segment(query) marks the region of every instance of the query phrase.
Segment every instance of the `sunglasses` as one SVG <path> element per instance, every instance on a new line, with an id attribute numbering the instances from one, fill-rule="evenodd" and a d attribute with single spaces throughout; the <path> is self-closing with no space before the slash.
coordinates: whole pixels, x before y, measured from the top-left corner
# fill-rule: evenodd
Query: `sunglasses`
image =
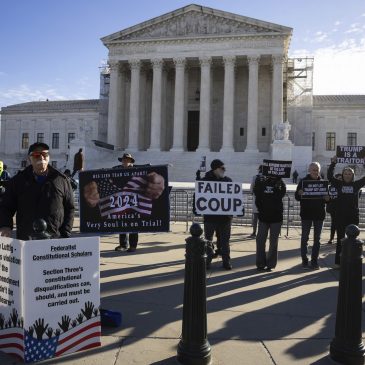
<path id="1" fill-rule="evenodd" d="M 44 158 L 50 157 L 49 156 L 49 152 L 34 152 L 29 155 L 31 156 L 38 159 L 39 158 L 42 156 Z"/>

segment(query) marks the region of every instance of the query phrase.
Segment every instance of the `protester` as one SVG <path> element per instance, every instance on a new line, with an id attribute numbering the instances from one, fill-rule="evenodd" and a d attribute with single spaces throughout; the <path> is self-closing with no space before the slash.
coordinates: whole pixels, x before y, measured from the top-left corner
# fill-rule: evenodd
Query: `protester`
<path id="1" fill-rule="evenodd" d="M 258 174 L 257 174 L 253 176 L 250 188 L 250 192 L 252 193 L 252 225 L 253 231 L 251 235 L 249 235 L 249 238 L 256 238 L 256 234 L 258 221 L 258 210 L 257 206 L 256 206 L 254 189 L 256 180 L 262 176 L 262 166 L 260 165 L 258 169 Z"/>
<path id="2" fill-rule="evenodd" d="M 340 264 L 340 258 L 342 245 L 341 241 L 345 236 L 345 227 L 351 224 L 358 225 L 359 223 L 359 209 L 358 202 L 360 189 L 365 185 L 365 177 L 355 181 L 355 174 L 353 169 L 349 167 L 342 168 L 342 178 L 338 179 L 334 177 L 334 170 L 337 162 L 337 158 L 336 156 L 331 159 L 331 163 L 328 169 L 328 179 L 331 185 L 335 187 L 338 193 L 335 208 L 336 211 L 335 216 L 337 236 L 335 262 L 337 268 Z"/>
<path id="3" fill-rule="evenodd" d="M 223 266 L 227 271 L 232 269 L 230 258 L 230 249 L 229 242 L 231 231 L 232 216 L 224 215 L 204 215 L 204 230 L 205 238 L 208 242 L 208 245 L 213 248 L 213 238 L 214 232 L 216 232 L 217 240 L 217 245 L 218 251 L 222 256 Z M 225 167 L 223 161 L 216 159 L 211 162 L 211 170 L 207 172 L 202 180 L 205 181 L 231 182 L 232 181 L 229 177 L 225 176 Z M 213 249 L 210 249 L 207 254 L 207 268 L 210 268 L 213 255 Z"/>
<path id="4" fill-rule="evenodd" d="M 319 269 L 318 260 L 320 245 L 320 239 L 326 212 L 325 211 L 325 200 L 329 200 L 328 196 L 311 199 L 306 199 L 302 197 L 303 193 L 303 188 L 302 181 L 307 180 L 322 180 L 320 174 L 321 165 L 317 162 L 312 162 L 309 166 L 307 175 L 303 179 L 299 181 L 295 194 L 295 199 L 300 202 L 300 213 L 302 230 L 301 243 L 301 255 L 303 268 L 309 268 L 307 255 L 308 251 L 308 241 L 311 228 L 313 224 L 313 231 L 314 235 L 313 244 L 311 255 L 311 269 Z"/>
<path id="5" fill-rule="evenodd" d="M 120 234 L 119 237 L 119 245 L 114 249 L 117 251 L 123 250 L 127 250 L 127 252 L 132 252 L 136 251 L 137 246 L 138 242 L 138 233 L 131 233 L 127 234 Z M 125 153 L 122 157 L 117 159 L 122 163 L 122 168 L 128 168 L 133 167 L 135 160 L 130 153 Z M 129 243 L 129 249 L 128 246 L 128 241 Z"/>
<path id="6" fill-rule="evenodd" d="M 294 170 L 293 174 L 292 175 L 292 181 L 295 185 L 297 183 L 297 179 L 299 175 L 297 171 L 298 170 Z"/>
<path id="7" fill-rule="evenodd" d="M 165 178 L 156 172 L 150 172 L 146 177 L 146 183 L 141 186 L 140 194 L 149 199 L 156 201 L 162 194 L 165 188 Z M 89 181 L 83 188 L 82 197 L 89 208 L 93 208 L 91 215 L 100 219 L 100 211 L 99 207 L 100 195 L 100 189 L 103 189 L 94 181 Z M 119 245 L 114 249 L 117 251 L 125 250 L 128 252 L 135 252 L 138 244 L 138 233 L 130 233 L 128 234 L 120 234 L 119 241 Z M 129 168 L 134 167 L 134 163 L 135 161 L 131 154 L 126 153 L 121 157 L 117 159 L 123 164 L 112 167 L 114 168 Z M 155 204 L 153 204 L 153 209 L 156 209 Z M 128 246 L 128 242 L 127 238 L 129 238 L 129 249 Z M 157 210 L 161 208 L 158 205 Z"/>
<path id="8" fill-rule="evenodd" d="M 333 242 L 336 231 L 336 210 L 337 212 L 336 205 L 338 193 L 337 190 L 335 186 L 331 185 L 330 187 L 329 185 L 329 198 L 330 198 L 326 206 L 326 212 L 329 213 L 331 218 L 330 235 L 329 242 L 328 240 L 327 244 L 332 244 Z M 339 179 L 343 179 L 341 174 L 337 174 L 336 173 L 335 178 Z"/>
<path id="9" fill-rule="evenodd" d="M 74 159 L 73 170 L 71 177 L 73 178 L 76 173 L 84 170 L 84 157 L 83 150 L 81 147 L 78 152 L 74 155 Z"/>
<path id="10" fill-rule="evenodd" d="M 30 146 L 28 152 L 28 158 L 31 164 L 9 180 L 5 194 L 0 206 L 0 235 L 10 237 L 13 226 L 13 217 L 16 212 L 16 236 L 18 239 L 27 240 L 31 239 L 33 232 L 33 222 L 38 219 L 44 219 L 47 224 L 47 232 L 50 234 L 51 238 L 70 237 L 73 224 L 74 214 L 74 202 L 72 189 L 69 181 L 67 177 L 49 165 L 49 148 L 47 144 L 37 142 Z"/>
<path id="11" fill-rule="evenodd" d="M 256 198 L 256 205 L 258 209 L 258 216 L 259 220 L 258 227 L 258 231 L 256 239 L 256 262 L 257 270 L 265 270 L 270 271 L 276 267 L 278 256 L 278 239 L 280 232 L 283 219 L 283 204 L 282 200 L 286 192 L 286 186 L 281 178 L 260 176 L 256 179 L 254 191 Z M 267 255 L 265 251 L 267 237 L 270 230 L 269 249 Z"/>

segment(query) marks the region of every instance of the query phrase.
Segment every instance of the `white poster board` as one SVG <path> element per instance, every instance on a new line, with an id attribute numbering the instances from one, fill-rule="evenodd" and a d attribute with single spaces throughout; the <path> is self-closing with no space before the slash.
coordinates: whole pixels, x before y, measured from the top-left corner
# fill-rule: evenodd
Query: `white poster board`
<path id="1" fill-rule="evenodd" d="M 12 275 L 13 279 L 19 277 L 19 298 L 14 298 L 14 305 L 10 306 L 0 303 L 0 314 L 8 319 L 10 307 L 18 310 L 19 322 L 17 327 L 19 340 L 24 342 L 19 346 L 17 353 L 0 347 L 2 351 L 15 354 L 27 363 L 46 359 L 94 347 L 100 346 L 100 314 L 99 255 L 99 237 L 88 237 L 86 238 L 76 238 L 49 240 L 27 241 L 12 240 L 12 245 L 19 245 L 21 262 L 19 266 L 11 262 L 9 274 L 18 270 L 19 276 Z M 3 241 L 9 239 L 1 237 L 1 247 Z M 0 340 L 4 330 L 0 328 Z"/>
<path id="2" fill-rule="evenodd" d="M 208 215 L 235 215 L 237 216 L 242 215 L 243 207 L 242 183 L 230 182 L 206 181 L 197 181 L 195 184 L 195 206 L 197 214 Z"/>

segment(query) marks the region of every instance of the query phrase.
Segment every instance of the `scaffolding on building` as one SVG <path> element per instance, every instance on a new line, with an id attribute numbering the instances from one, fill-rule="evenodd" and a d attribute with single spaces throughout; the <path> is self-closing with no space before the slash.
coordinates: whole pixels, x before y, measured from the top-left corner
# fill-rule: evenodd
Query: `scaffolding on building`
<path id="1" fill-rule="evenodd" d="M 284 70 L 284 84 L 286 83 L 285 91 L 286 89 L 286 106 L 312 106 L 313 102 L 313 68 L 314 58 L 305 57 L 303 58 L 288 58 Z"/>

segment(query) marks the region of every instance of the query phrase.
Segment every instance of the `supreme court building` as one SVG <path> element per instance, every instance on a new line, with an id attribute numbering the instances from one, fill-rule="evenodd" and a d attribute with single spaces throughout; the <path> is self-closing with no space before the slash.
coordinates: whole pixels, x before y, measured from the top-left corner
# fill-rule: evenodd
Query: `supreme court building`
<path id="1" fill-rule="evenodd" d="M 190 5 L 185 7 L 105 37 L 101 39 L 109 51 L 110 79 L 107 142 L 133 151 L 146 150 L 156 151 L 241 152 L 268 152 L 272 141 L 272 126 L 283 121 L 283 64 L 286 58 L 292 32 L 290 28 L 196 5 Z"/>
<path id="2" fill-rule="evenodd" d="M 40 139 L 50 144 L 55 167 L 72 167 L 69 158 L 82 146 L 85 151 L 87 168 L 109 167 L 117 164 L 117 158 L 125 151 L 133 154 L 137 163 L 170 164 L 169 172 L 171 181 L 193 181 L 202 156 L 206 156 L 208 166 L 212 159 L 219 158 L 225 162 L 228 175 L 237 181 L 250 181 L 262 159 L 292 160 L 294 168 L 303 176 L 310 161 L 317 160 L 326 164 L 334 153 L 333 148 L 337 144 L 349 145 L 349 140 L 358 145 L 364 145 L 365 97 L 317 97 L 312 94 L 313 58 L 288 59 L 288 50 L 292 33 L 292 28 L 197 5 L 189 5 L 104 37 L 101 40 L 108 50 L 108 64 L 100 75 L 100 96 L 98 100 L 32 102 L 2 108 L 2 128 L 0 148 L 0 159 L 9 160 L 14 164 L 26 153 L 28 144 Z"/>

